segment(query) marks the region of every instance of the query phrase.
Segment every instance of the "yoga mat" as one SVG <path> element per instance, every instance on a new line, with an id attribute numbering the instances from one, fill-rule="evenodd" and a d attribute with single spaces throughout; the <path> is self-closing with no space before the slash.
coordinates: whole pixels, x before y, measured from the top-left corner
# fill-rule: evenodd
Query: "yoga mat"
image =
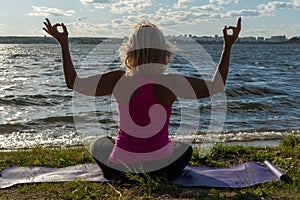
<path id="1" fill-rule="evenodd" d="M 182 175 L 174 180 L 170 181 L 170 184 L 177 184 L 186 187 L 200 187 L 223 188 L 241 188 L 248 187 L 273 180 L 279 180 L 281 179 L 287 182 L 290 181 L 289 177 L 269 161 L 265 161 L 264 165 L 261 165 L 255 162 L 248 162 L 229 168 L 220 168 L 197 166 L 186 166 Z M 83 164 L 61 168 L 35 167 L 18 167 L 12 164 L 0 172 L 0 188 L 6 188 L 17 184 L 26 183 L 51 182 L 58 182 L 75 181 L 79 179 L 83 181 L 90 181 L 101 182 L 110 181 L 103 177 L 102 173 L 97 164 Z"/>

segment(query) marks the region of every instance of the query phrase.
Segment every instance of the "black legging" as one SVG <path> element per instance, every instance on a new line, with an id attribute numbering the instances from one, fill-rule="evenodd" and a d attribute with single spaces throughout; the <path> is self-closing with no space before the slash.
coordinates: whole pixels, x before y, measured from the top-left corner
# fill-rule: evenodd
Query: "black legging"
<path id="1" fill-rule="evenodd" d="M 149 161 L 138 164 L 132 165 L 120 165 L 112 163 L 109 159 L 109 156 L 113 148 L 114 144 L 114 140 L 108 137 L 104 137 L 96 140 L 92 142 L 91 147 L 91 152 L 95 160 L 101 169 L 105 178 L 111 180 L 118 180 L 124 182 L 131 182 L 126 174 L 130 173 L 136 175 L 143 176 L 146 174 L 141 172 L 141 168 L 145 172 L 151 177 L 161 177 L 170 180 L 175 178 L 181 175 L 184 168 L 189 162 L 191 158 L 192 154 L 192 147 L 182 142 L 172 142 L 173 154 L 174 156 L 164 159 L 157 161 Z M 151 170 L 151 166 L 162 166 L 162 168 L 154 170 Z M 137 172 L 133 171 L 138 168 Z"/>

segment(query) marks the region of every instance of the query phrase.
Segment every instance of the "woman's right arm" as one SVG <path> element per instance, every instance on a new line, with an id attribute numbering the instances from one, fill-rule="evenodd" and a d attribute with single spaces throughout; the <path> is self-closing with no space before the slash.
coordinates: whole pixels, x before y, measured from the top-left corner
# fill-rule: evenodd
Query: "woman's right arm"
<path id="1" fill-rule="evenodd" d="M 214 94 L 223 90 L 225 86 L 227 78 L 229 68 L 231 48 L 234 43 L 238 37 L 241 29 L 241 18 L 239 18 L 236 27 L 231 26 L 229 27 L 225 27 L 223 30 L 224 43 L 222 52 L 219 63 L 216 70 L 215 74 L 211 80 L 205 80 L 193 77 L 183 76 L 177 75 L 173 75 L 173 79 L 175 84 L 172 88 L 176 91 L 176 96 L 184 98 L 203 98 L 208 97 Z M 228 35 L 227 30 L 232 30 L 232 35 Z"/>
<path id="2" fill-rule="evenodd" d="M 66 26 L 63 24 L 58 24 L 52 25 L 48 19 L 44 22 L 46 28 L 43 28 L 46 32 L 55 38 L 59 43 L 61 47 L 64 74 L 67 87 L 83 94 L 91 96 L 102 96 L 112 94 L 115 85 L 119 79 L 124 73 L 124 71 L 120 70 L 111 71 L 103 74 L 91 76 L 85 78 L 81 78 L 78 76 L 73 64 L 69 48 L 68 39 L 68 32 Z M 59 32 L 57 28 L 57 27 L 61 26 L 63 28 L 63 32 Z"/>

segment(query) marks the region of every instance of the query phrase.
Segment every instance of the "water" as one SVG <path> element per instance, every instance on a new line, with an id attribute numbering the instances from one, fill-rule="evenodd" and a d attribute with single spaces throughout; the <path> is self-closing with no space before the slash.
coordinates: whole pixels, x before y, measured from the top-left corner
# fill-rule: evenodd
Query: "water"
<path id="1" fill-rule="evenodd" d="M 59 46 L 54 44 L 6 45 L 0 45 L 0 149 L 29 148 L 35 146 L 74 146 L 82 144 L 82 139 L 74 124 L 73 116 L 78 115 L 84 118 L 90 135 L 98 135 L 98 129 L 89 118 L 89 113 L 95 113 L 102 128 L 107 135 L 114 134 L 117 128 L 117 124 L 105 107 L 112 98 L 108 97 L 93 98 L 96 108 L 85 106 L 72 107 L 74 96 L 73 92 L 66 88 L 62 72 L 60 50 Z M 222 141 L 227 142 L 235 142 L 258 141 L 262 143 L 270 141 L 279 141 L 286 132 L 292 132 L 299 135 L 300 125 L 300 84 L 299 80 L 300 74 L 300 44 L 253 45 L 249 44 L 236 44 L 232 50 L 231 66 L 225 92 L 226 111 L 225 120 L 222 133 L 213 134 L 205 139 L 210 142 Z M 119 46 L 115 44 L 104 44 L 93 54 L 94 45 L 70 45 L 74 63 L 80 75 L 85 76 L 92 75 L 108 69 L 118 68 L 120 64 L 115 52 Z M 199 76 L 198 71 L 190 67 L 186 58 L 196 64 L 203 61 L 200 65 L 211 66 L 213 61 L 217 63 L 222 49 L 221 45 L 203 45 L 204 49 L 198 46 L 194 47 L 187 45 L 185 51 L 179 53 L 172 62 L 171 67 L 187 75 Z M 203 135 L 209 128 L 212 109 L 212 98 L 196 101 L 196 108 L 200 110 L 200 115 L 191 105 L 185 105 L 192 110 L 189 117 L 200 119 L 200 126 L 198 130 L 190 130 L 188 121 L 185 128 L 192 133 L 188 135 L 175 134 L 174 137 L 192 137 L 195 143 L 201 142 Z M 170 128 L 171 132 L 176 132 L 178 124 L 180 124 L 180 112 L 179 105 L 175 104 Z M 208 67 L 205 71 L 204 67 L 200 74 L 207 79 L 212 76 L 214 68 Z M 212 61 L 205 55 L 204 48 L 210 54 Z M 204 55 L 205 59 L 199 59 Z"/>

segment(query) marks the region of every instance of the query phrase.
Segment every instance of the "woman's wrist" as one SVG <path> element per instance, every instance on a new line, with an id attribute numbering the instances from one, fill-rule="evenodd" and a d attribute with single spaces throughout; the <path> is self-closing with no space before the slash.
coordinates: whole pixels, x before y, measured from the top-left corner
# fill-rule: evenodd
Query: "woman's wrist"
<path id="1" fill-rule="evenodd" d="M 230 51 L 232 46 L 233 45 L 231 45 L 224 43 L 223 47 L 223 51 L 228 50 Z"/>
<path id="2" fill-rule="evenodd" d="M 58 41 L 59 43 L 62 47 L 65 46 L 67 47 L 68 45 L 68 39 L 64 40 Z"/>

